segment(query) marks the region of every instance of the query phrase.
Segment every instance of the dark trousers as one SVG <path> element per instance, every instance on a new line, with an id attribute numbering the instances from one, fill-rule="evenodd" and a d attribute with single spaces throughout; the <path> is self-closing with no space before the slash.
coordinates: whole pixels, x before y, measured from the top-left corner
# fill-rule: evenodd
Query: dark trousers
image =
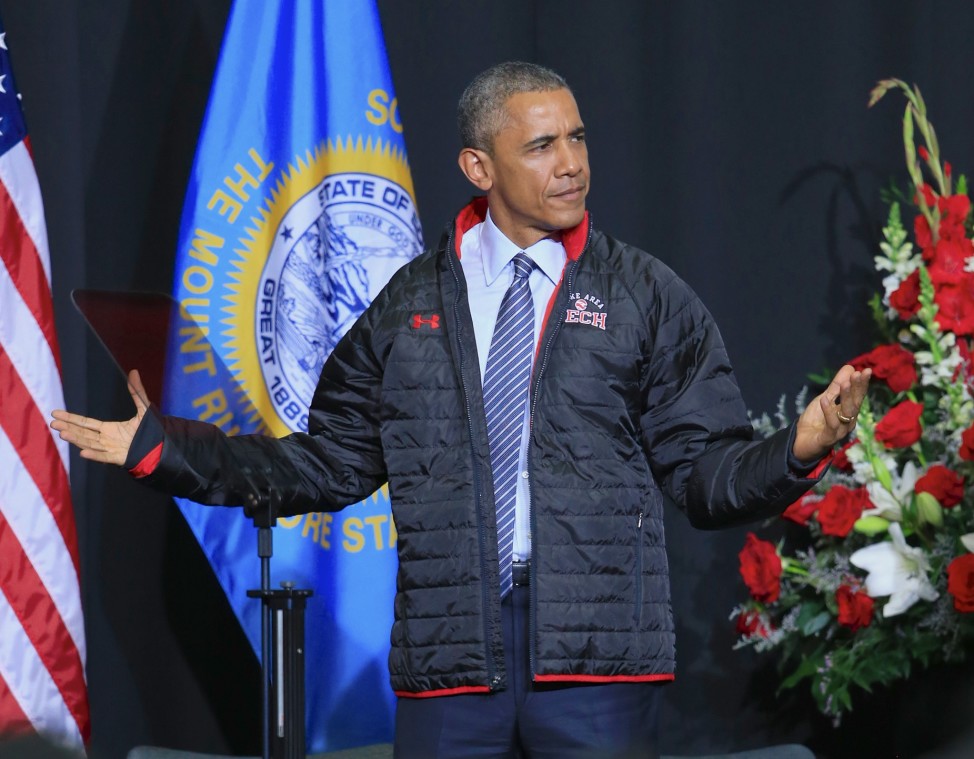
<path id="1" fill-rule="evenodd" d="M 529 588 L 516 586 L 502 605 L 502 615 L 508 688 L 496 694 L 473 694 L 421 699 L 400 698 L 397 705 L 394 759 L 454 759 L 466 756 L 481 759 L 656 759 L 661 686 L 653 683 L 626 683 L 602 685 L 534 684 L 530 678 L 528 620 Z"/>

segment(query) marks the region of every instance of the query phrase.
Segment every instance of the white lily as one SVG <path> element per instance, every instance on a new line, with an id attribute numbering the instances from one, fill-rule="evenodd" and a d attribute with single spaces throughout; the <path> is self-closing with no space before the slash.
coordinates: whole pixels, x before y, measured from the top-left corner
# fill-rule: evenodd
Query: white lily
<path id="1" fill-rule="evenodd" d="M 925 552 L 921 549 L 909 546 L 906 542 L 899 523 L 893 521 L 888 530 L 892 540 L 871 545 L 854 552 L 849 559 L 852 564 L 868 572 L 865 582 L 867 594 L 871 597 L 890 596 L 889 600 L 883 608 L 883 617 L 890 617 L 903 613 L 921 599 L 932 602 L 940 596 L 930 582 L 928 576 L 930 565 Z"/>
<path id="2" fill-rule="evenodd" d="M 864 510 L 863 516 L 879 516 L 892 521 L 902 521 L 903 505 L 909 502 L 919 475 L 916 465 L 910 460 L 904 466 L 901 475 L 897 476 L 892 468 L 892 492 L 886 489 L 882 484 L 875 480 L 868 482 L 866 487 L 873 508 Z"/>

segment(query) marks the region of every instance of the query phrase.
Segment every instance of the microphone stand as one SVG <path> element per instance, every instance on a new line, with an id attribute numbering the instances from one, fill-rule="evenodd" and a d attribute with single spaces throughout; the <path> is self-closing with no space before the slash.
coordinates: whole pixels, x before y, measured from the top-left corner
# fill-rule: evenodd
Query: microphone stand
<path id="1" fill-rule="evenodd" d="M 252 486 L 247 509 L 257 529 L 257 548 L 261 570 L 261 585 L 259 589 L 246 591 L 249 597 L 261 599 L 261 649 L 262 759 L 305 759 L 304 626 L 304 612 L 307 599 L 314 591 L 295 588 L 294 582 L 282 582 L 279 590 L 272 589 L 270 581 L 270 560 L 273 554 L 273 531 L 280 509 L 280 493 L 271 487 L 269 476 L 260 478 L 267 484 L 262 488 Z"/>

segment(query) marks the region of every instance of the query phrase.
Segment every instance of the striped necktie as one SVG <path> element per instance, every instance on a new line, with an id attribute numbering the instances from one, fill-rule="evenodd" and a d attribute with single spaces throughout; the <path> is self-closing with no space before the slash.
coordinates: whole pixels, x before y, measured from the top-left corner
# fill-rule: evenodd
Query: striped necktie
<path id="1" fill-rule="evenodd" d="M 512 589 L 512 573 L 515 503 L 520 445 L 534 349 L 534 306 L 528 278 L 536 264 L 523 251 L 514 257 L 514 280 L 505 294 L 499 310 L 486 365 L 483 390 L 494 485 L 501 597 L 505 596 Z"/>

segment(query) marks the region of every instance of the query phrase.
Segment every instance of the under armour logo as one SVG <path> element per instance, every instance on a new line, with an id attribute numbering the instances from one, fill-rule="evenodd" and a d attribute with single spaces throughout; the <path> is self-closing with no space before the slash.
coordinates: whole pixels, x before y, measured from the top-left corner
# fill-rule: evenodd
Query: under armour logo
<path id="1" fill-rule="evenodd" d="M 440 315 L 435 313 L 427 317 L 423 317 L 422 315 L 417 313 L 412 316 L 411 321 L 411 325 L 413 329 L 420 329 L 425 325 L 434 330 L 440 328 Z"/>

